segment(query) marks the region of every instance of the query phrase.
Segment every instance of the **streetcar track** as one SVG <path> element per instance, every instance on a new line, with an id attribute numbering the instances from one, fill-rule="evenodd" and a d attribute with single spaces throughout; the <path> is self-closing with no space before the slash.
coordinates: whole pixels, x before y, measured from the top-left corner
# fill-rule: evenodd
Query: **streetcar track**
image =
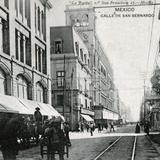
<path id="1" fill-rule="evenodd" d="M 100 157 L 106 153 L 108 150 L 109 152 L 109 148 L 110 149 L 118 143 L 118 141 L 123 137 L 121 136 L 112 143 L 105 149 L 94 158 L 93 160 L 100 160 Z M 134 140 L 133 147 L 132 151 L 131 160 L 134 160 L 135 156 L 136 146 L 137 140 L 137 136 L 134 136 Z"/>
<path id="2" fill-rule="evenodd" d="M 136 147 L 137 137 L 138 136 L 135 136 L 133 148 L 132 152 L 132 156 L 131 160 L 134 160 L 135 156 Z"/>
<path id="3" fill-rule="evenodd" d="M 112 145 L 110 145 L 99 154 L 92 160 L 98 160 L 98 158 L 99 158 L 108 150 L 122 138 L 123 137 L 120 137 L 117 139 L 112 143 L 110 144 Z"/>

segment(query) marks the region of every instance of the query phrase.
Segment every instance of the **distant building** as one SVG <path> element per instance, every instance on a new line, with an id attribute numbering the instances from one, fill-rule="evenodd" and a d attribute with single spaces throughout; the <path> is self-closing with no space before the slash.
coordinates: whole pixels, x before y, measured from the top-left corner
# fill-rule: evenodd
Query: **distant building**
<path id="1" fill-rule="evenodd" d="M 91 99 L 92 101 L 91 92 L 91 60 L 90 55 L 87 48 L 85 44 L 72 26 L 65 26 L 61 27 L 51 27 L 50 31 L 51 43 L 51 67 L 52 89 L 52 104 L 59 112 L 63 114 L 66 119 L 66 121 L 70 122 L 72 128 L 75 129 L 79 122 L 83 122 L 83 117 L 87 121 L 91 121 L 94 114 L 93 110 L 91 108 Z"/>
<path id="2" fill-rule="evenodd" d="M 120 111 L 120 100 L 119 91 L 116 87 L 115 89 L 114 94 L 114 110 L 118 113 L 119 119 L 121 118 Z"/>
<path id="3" fill-rule="evenodd" d="M 91 60 L 92 83 L 91 88 L 92 97 L 93 97 L 92 101 L 92 105 L 95 110 L 95 119 L 96 123 L 107 123 L 107 119 L 111 119 L 111 121 L 114 114 L 115 120 L 118 120 L 118 111 L 114 111 L 114 85 L 113 70 L 111 65 L 96 34 L 95 19 L 96 21 L 95 11 L 93 7 L 89 7 L 85 8 L 85 7 L 80 8 L 80 6 L 67 6 L 65 11 L 66 15 L 66 25 L 74 26 L 75 29 L 82 39 L 83 41 L 86 45 L 88 49 Z"/>
<path id="4" fill-rule="evenodd" d="M 49 1 L 41 0 L 1 0 L 0 3 L 0 94 L 14 96 L 22 99 L 26 99 L 51 104 L 51 96 L 50 63 L 50 48 L 49 29 L 46 24 L 48 20 L 47 18 L 49 10 L 52 6 Z"/>

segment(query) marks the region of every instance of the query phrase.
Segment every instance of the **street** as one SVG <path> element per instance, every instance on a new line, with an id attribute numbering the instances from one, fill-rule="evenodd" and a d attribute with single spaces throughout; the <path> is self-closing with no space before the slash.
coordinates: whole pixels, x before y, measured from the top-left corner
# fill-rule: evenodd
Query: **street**
<path id="1" fill-rule="evenodd" d="M 132 155 L 134 158 L 132 159 L 137 160 L 156 159 L 160 159 L 160 156 L 156 149 L 147 137 L 143 132 L 139 134 L 134 134 L 135 126 L 133 125 L 128 125 L 130 126 L 125 126 L 116 129 L 115 133 L 104 130 L 100 133 L 96 130 L 93 136 L 86 132 L 82 133 L 70 133 L 71 141 L 72 145 L 69 150 L 69 158 L 66 158 L 66 154 L 65 156 L 65 160 L 117 160 L 127 160 L 131 159 Z M 42 160 L 41 156 L 40 155 L 40 148 L 38 147 L 34 147 L 27 150 L 21 151 L 20 151 L 18 156 L 17 157 L 18 160 Z M 135 137 L 136 137 L 136 141 L 134 153 L 133 155 L 133 149 Z M 46 160 L 46 156 L 42 159 Z M 116 142 L 114 142 L 118 139 L 120 139 Z M 2 158 L 2 154 L 0 158 L 1 160 Z M 110 148 L 108 147 L 111 146 Z M 58 155 L 57 158 L 58 160 Z"/>

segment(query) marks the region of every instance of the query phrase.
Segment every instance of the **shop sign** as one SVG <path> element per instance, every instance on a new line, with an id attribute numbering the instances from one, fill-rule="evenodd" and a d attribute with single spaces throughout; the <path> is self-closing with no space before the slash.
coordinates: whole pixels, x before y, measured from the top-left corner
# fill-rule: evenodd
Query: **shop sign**
<path id="1" fill-rule="evenodd" d="M 88 109 L 82 108 L 81 109 L 81 113 L 84 114 L 94 116 L 94 112 Z"/>

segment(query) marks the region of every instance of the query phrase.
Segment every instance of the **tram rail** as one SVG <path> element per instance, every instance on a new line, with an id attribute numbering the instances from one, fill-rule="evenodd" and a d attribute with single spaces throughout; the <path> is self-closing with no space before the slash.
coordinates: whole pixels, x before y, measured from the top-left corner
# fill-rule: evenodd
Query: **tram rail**
<path id="1" fill-rule="evenodd" d="M 122 136 L 119 137 L 112 143 L 108 146 L 93 159 L 94 160 L 100 160 L 103 155 L 108 152 L 112 150 L 113 147 L 116 147 L 117 144 L 121 142 L 119 142 L 122 138 Z M 137 140 L 137 136 L 132 136 L 134 137 L 133 146 L 131 151 L 131 155 L 130 160 L 135 160 L 135 156 L 136 146 Z"/>

